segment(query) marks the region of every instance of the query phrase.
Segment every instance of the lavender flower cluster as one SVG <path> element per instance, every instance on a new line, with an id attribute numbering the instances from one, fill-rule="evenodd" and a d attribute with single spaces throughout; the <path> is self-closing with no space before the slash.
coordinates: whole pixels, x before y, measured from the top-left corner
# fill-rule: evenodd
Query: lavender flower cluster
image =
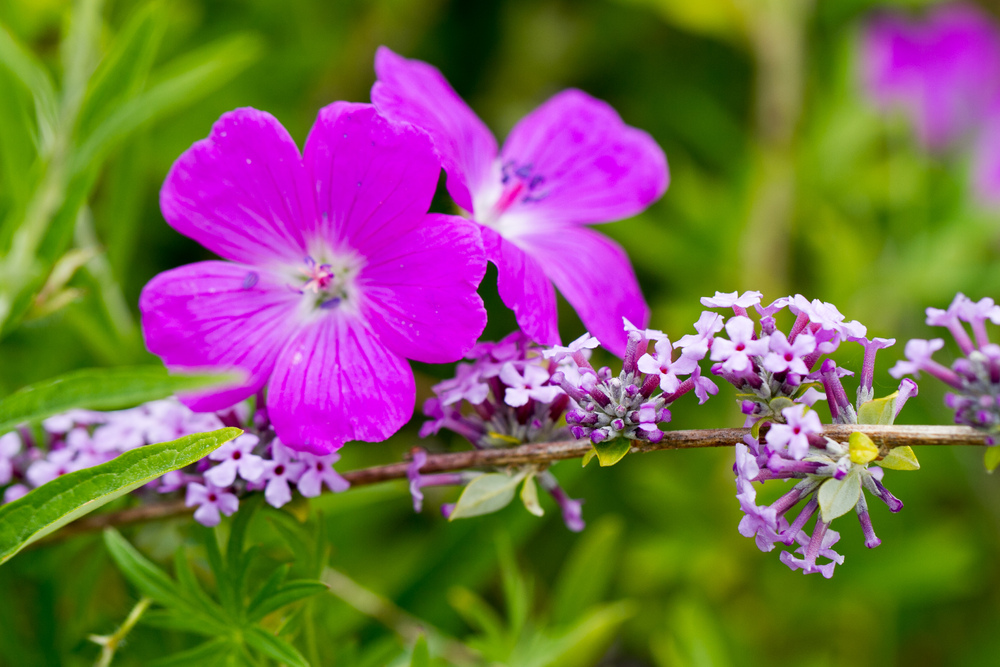
<path id="1" fill-rule="evenodd" d="M 230 516 L 238 510 L 239 497 L 247 492 L 263 491 L 267 502 L 275 507 L 281 507 L 292 499 L 291 485 L 295 485 L 302 496 L 318 496 L 324 486 L 335 492 L 346 490 L 349 485 L 332 467 L 340 457 L 337 453 L 321 456 L 291 450 L 276 438 L 262 409 L 254 415 L 254 425 L 246 426 L 250 411 L 244 402 L 222 413 L 200 413 L 192 411 L 174 398 L 144 404 L 132 409 L 107 412 L 75 410 L 42 421 L 39 439 L 29 428 L 0 435 L 0 487 L 4 486 L 3 501 L 10 502 L 62 475 L 104 463 L 129 450 L 221 428 L 226 425 L 245 427 L 249 431 L 224 445 L 188 469 L 173 471 L 147 484 L 141 492 L 173 493 L 184 489 L 186 506 L 196 507 L 194 518 L 204 525 L 213 526 L 220 522 L 220 515 Z"/>
<path id="2" fill-rule="evenodd" d="M 891 424 L 917 385 L 905 379 L 896 393 L 880 400 L 873 397 L 875 351 L 893 344 L 894 340 L 866 338 L 866 327 L 855 321 L 847 321 L 834 305 L 796 295 L 762 306 L 760 292 L 740 294 L 718 294 L 701 302 L 709 308 L 731 307 L 734 313 L 724 324 L 727 336 L 710 339 L 712 373 L 726 379 L 741 392 L 741 408 L 753 433 L 736 446 L 737 497 L 744 515 L 739 527 L 741 535 L 754 538 L 761 551 L 772 551 L 777 543 L 800 546 L 793 552 L 783 551 L 779 559 L 791 568 L 830 577 L 844 558 L 832 549 L 840 534 L 830 528 L 831 521 L 853 510 L 860 520 L 869 549 L 881 544 L 871 525 L 865 491 L 884 501 L 894 513 L 903 506 L 882 484 L 883 468 L 916 469 L 916 459 L 909 447 L 883 452 L 863 433 L 854 432 L 846 443 L 824 436 L 820 416 L 811 408 L 819 399 L 827 402 L 833 422 L 844 424 Z M 861 344 L 865 350 L 856 403 L 851 404 L 840 378 L 854 374 L 838 366 L 830 356 L 844 340 Z M 755 484 L 773 480 L 797 480 L 793 487 L 770 505 L 758 505 Z M 786 308 L 796 317 L 787 334 L 778 328 L 776 316 Z M 747 309 L 754 307 L 760 320 L 755 324 Z M 801 503 L 805 503 L 794 519 L 790 512 Z M 815 517 L 811 535 L 805 527 Z"/>
<path id="3" fill-rule="evenodd" d="M 990 342 L 986 323 L 1000 324 L 1000 307 L 989 297 L 976 302 L 959 292 L 947 309 L 926 308 L 927 325 L 947 328 L 963 356 L 955 360 L 949 368 L 932 359 L 933 353 L 944 348 L 944 339 L 938 338 L 929 340 L 911 339 L 905 347 L 906 360 L 898 362 L 889 373 L 898 378 L 908 374 L 917 377 L 923 371 L 940 380 L 954 390 L 946 395 L 946 404 L 955 411 L 955 422 L 986 431 L 988 444 L 996 444 L 996 434 L 1000 432 L 1000 345 Z M 971 329 L 971 337 L 966 325 Z"/>

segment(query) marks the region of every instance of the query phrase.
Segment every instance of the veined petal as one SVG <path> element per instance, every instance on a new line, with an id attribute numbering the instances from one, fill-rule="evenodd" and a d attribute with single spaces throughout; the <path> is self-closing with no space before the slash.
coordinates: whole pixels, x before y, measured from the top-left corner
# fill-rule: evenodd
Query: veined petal
<path id="1" fill-rule="evenodd" d="M 238 386 L 185 397 L 184 403 L 196 411 L 211 411 L 223 409 L 251 395 L 263 386 L 271 372 L 279 351 L 292 336 L 297 325 L 294 315 L 300 296 L 289 289 L 280 276 L 247 265 L 218 261 L 207 261 L 180 267 L 157 275 L 143 288 L 139 303 L 146 346 L 171 368 L 241 370 L 247 374 L 246 381 Z"/>
<path id="2" fill-rule="evenodd" d="M 570 89 L 557 94 L 523 119 L 513 128 L 501 151 L 501 161 L 529 171 L 535 183 L 530 197 L 512 206 L 501 218 L 505 225 L 510 219 L 520 229 L 526 225 L 516 224 L 516 219 L 523 217 L 549 225 L 608 222 L 637 214 L 662 195 L 668 186 L 669 176 L 666 158 L 661 148 L 647 133 L 625 124 L 611 106 L 578 90 Z"/>
<path id="3" fill-rule="evenodd" d="M 315 255 L 322 255 L 322 250 L 349 247 L 368 258 L 381 247 L 392 243 L 396 237 L 421 225 L 435 191 L 440 171 L 440 164 L 427 134 L 406 124 L 393 122 L 379 115 L 372 105 L 337 102 L 322 108 L 305 144 L 304 159 L 309 176 L 314 185 L 317 216 L 305 224 L 306 244 Z"/>
<path id="4" fill-rule="evenodd" d="M 301 260 L 305 248 L 301 229 L 303 222 L 316 218 L 311 191 L 297 146 L 283 126 L 270 114 L 250 108 L 242 108 L 224 114 L 214 125 L 209 137 L 195 143 L 176 160 L 167 177 L 160 194 L 161 211 L 173 228 L 226 259 L 267 266 L 281 259 Z"/>
<path id="5" fill-rule="evenodd" d="M 378 79 L 371 91 L 371 99 L 380 112 L 391 118 L 414 124 L 430 134 L 447 175 L 447 189 L 456 203 L 467 211 L 473 211 L 473 195 L 488 186 L 497 152 L 496 140 L 490 131 L 466 103 L 456 93 L 438 69 L 422 61 L 405 59 L 383 46 L 378 49 L 375 60 L 375 69 Z"/>
<path id="6" fill-rule="evenodd" d="M 542 345 L 555 345 L 560 344 L 556 298 L 552 282 L 538 262 L 514 244 L 499 235 L 491 229 L 483 227 L 481 231 L 487 256 L 498 268 L 498 292 L 504 304 L 513 310 L 519 327 L 529 338 Z"/>
<path id="7" fill-rule="evenodd" d="M 385 440 L 405 424 L 412 414 L 415 402 L 415 383 L 409 363 L 383 344 L 362 319 L 335 313 L 309 323 L 285 348 L 276 363 L 269 387 L 267 402 L 268 411 L 278 436 L 285 445 L 298 451 L 327 454 L 351 440 L 374 442 Z"/>
<path id="8" fill-rule="evenodd" d="M 585 227 L 569 227 L 547 232 L 519 236 L 516 240 L 519 247 L 533 258 L 577 312 L 587 330 L 608 349 L 623 357 L 627 343 L 627 335 L 621 325 L 623 317 L 642 329 L 648 325 L 649 311 L 626 253 L 618 244 L 605 236 Z"/>
<path id="9" fill-rule="evenodd" d="M 383 343 L 399 355 L 427 363 L 445 363 L 461 359 L 473 346 L 485 327 L 487 318 L 483 303 L 476 290 L 485 272 L 485 260 L 478 225 L 457 216 L 428 215 L 421 226 L 406 233 L 393 236 L 376 257 L 370 257 L 359 277 L 359 288 L 363 293 L 367 318 Z"/>

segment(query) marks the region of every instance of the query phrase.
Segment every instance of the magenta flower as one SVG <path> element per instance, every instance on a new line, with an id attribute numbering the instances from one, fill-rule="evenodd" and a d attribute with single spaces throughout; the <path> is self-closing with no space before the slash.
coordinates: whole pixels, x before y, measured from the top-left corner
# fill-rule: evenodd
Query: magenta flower
<path id="1" fill-rule="evenodd" d="M 578 90 L 567 90 L 553 97 L 514 126 L 501 150 L 487 127 L 461 99 L 438 70 L 424 62 L 404 59 L 383 46 L 376 54 L 375 67 L 378 79 L 371 92 L 372 101 L 384 115 L 420 126 L 431 135 L 448 177 L 447 188 L 455 202 L 481 225 L 488 258 L 499 268 L 499 297 L 514 311 L 521 330 L 538 343 L 549 346 L 559 342 L 554 284 L 576 310 L 586 328 L 614 353 L 624 355 L 627 339 L 620 325 L 622 316 L 645 327 L 649 313 L 628 258 L 619 245 L 584 226 L 624 218 L 639 213 L 663 194 L 669 181 L 666 157 L 650 135 L 626 125 L 610 106 Z"/>
<path id="2" fill-rule="evenodd" d="M 161 207 L 168 224 L 229 261 L 205 261 L 161 273 L 144 288 L 140 301 L 146 345 L 172 368 L 221 368 L 242 370 L 246 381 L 223 390 L 187 397 L 186 404 L 199 411 L 222 410 L 268 386 L 266 409 L 281 440 L 293 449 L 327 454 L 350 440 L 383 441 L 411 417 L 415 400 L 415 382 L 407 359 L 436 363 L 455 361 L 471 348 L 485 325 L 485 311 L 476 290 L 486 268 L 478 228 L 458 217 L 426 214 L 441 170 L 431 142 L 422 131 L 381 118 L 370 105 L 337 102 L 322 109 L 301 154 L 286 130 L 270 114 L 247 108 L 223 114 L 207 139 L 197 142 L 174 163 L 161 192 Z"/>
<path id="3" fill-rule="evenodd" d="M 977 131 L 989 114 L 994 113 L 1000 92 L 1000 32 L 986 13 L 969 4 L 946 4 L 930 10 L 924 19 L 915 22 L 897 15 L 885 14 L 872 21 L 864 35 L 862 59 L 863 77 L 870 93 L 881 107 L 901 109 L 915 126 L 920 140 L 928 149 L 941 150 Z"/>

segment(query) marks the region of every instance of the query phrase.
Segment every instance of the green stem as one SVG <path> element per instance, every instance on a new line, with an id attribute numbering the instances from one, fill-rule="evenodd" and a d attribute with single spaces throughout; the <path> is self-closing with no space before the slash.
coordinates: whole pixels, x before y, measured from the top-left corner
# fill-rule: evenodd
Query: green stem
<path id="1" fill-rule="evenodd" d="M 123 623 L 112 635 L 102 636 L 91 635 L 89 639 L 102 647 L 101 654 L 94 667 L 110 667 L 113 658 L 118 648 L 152 602 L 152 600 L 144 597 L 135 605 Z"/>

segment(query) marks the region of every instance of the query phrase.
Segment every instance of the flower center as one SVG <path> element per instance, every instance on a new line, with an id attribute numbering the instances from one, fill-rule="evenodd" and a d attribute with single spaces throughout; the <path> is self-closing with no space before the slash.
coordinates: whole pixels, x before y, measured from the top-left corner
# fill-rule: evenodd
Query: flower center
<path id="1" fill-rule="evenodd" d="M 240 460 L 242 457 L 242 453 L 239 451 L 235 451 L 231 457 L 235 460 Z"/>
<path id="2" fill-rule="evenodd" d="M 355 280 L 364 262 L 353 253 L 333 256 L 330 260 L 322 255 L 324 261 L 318 261 L 312 256 L 305 257 L 303 266 L 298 267 L 297 284 L 291 288 L 300 293 L 313 311 L 334 309 L 349 303 L 356 292 Z"/>
<path id="3" fill-rule="evenodd" d="M 499 166 L 500 183 L 475 206 L 477 213 L 476 220 L 483 224 L 494 228 L 502 215 L 517 204 L 543 200 L 550 193 L 544 187 L 545 177 L 535 172 L 532 163 L 520 164 L 514 160 L 507 160 Z"/>

